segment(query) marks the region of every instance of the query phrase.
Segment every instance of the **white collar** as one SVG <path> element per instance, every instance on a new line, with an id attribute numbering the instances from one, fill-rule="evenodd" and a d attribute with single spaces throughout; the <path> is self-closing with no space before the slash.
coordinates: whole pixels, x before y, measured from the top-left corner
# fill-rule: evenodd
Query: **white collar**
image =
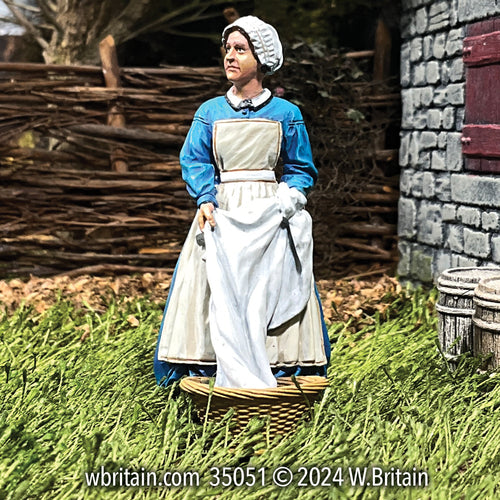
<path id="1" fill-rule="evenodd" d="M 256 108 L 261 105 L 268 100 L 271 95 L 271 91 L 265 87 L 261 93 L 254 97 L 250 99 L 242 99 L 236 96 L 233 92 L 234 86 L 228 90 L 226 94 L 226 98 L 235 109 L 238 109 L 243 101 L 249 101 L 251 107 Z"/>

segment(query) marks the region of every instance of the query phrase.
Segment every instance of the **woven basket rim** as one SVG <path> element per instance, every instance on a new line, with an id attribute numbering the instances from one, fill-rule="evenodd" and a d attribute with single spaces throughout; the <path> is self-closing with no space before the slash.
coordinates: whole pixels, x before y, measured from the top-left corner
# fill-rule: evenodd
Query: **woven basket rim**
<path id="1" fill-rule="evenodd" d="M 181 379 L 180 384 L 181 389 L 190 394 L 208 397 L 212 392 L 212 396 L 223 398 L 245 400 L 264 399 L 279 399 L 283 397 L 295 397 L 306 394 L 311 395 L 316 394 L 324 389 L 328 386 L 328 382 L 327 378 L 319 376 L 298 376 L 294 378 L 300 387 L 299 390 L 290 376 L 277 378 L 278 387 L 274 388 L 256 389 L 234 388 L 216 387 L 210 388 L 209 381 L 210 377 L 188 377 Z"/>

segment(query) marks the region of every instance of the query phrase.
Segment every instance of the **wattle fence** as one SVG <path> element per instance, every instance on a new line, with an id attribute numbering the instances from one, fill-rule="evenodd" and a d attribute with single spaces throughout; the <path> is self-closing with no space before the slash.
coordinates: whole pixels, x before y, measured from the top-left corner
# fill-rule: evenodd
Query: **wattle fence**
<path id="1" fill-rule="evenodd" d="M 195 110 L 203 100 L 223 91 L 224 85 L 220 68 L 197 68 L 170 67 L 151 69 L 120 69 L 120 88 L 107 88 L 101 67 L 0 63 L 0 275 L 47 275 L 65 272 L 129 272 L 173 266 L 196 206 L 186 192 L 180 173 L 178 154 Z M 121 128 L 112 122 L 119 116 L 124 118 Z"/>
<path id="2" fill-rule="evenodd" d="M 0 63 L 0 278 L 32 275 L 125 273 L 172 269 L 194 214 L 195 204 L 186 193 L 177 157 L 196 108 L 206 99 L 223 93 L 228 88 L 221 68 L 162 67 L 158 68 L 119 68 L 110 46 L 101 48 L 102 66 L 67 66 L 19 63 Z M 270 80 L 271 85 L 287 85 L 287 99 L 299 94 L 312 142 L 321 180 L 308 205 L 315 221 L 315 258 L 318 276 L 340 276 L 360 269 L 381 272 L 393 269 L 397 259 L 396 225 L 399 177 L 396 149 L 385 146 L 385 129 L 399 122 L 399 90 L 379 82 L 375 86 L 370 75 L 363 80 L 358 69 L 361 60 L 372 61 L 376 51 L 322 57 L 322 65 L 311 66 L 310 57 L 297 58 L 282 70 L 282 81 Z M 317 89 L 299 75 L 321 70 L 324 74 L 317 79 Z M 359 172 L 351 169 L 352 162 L 361 165 Z"/>

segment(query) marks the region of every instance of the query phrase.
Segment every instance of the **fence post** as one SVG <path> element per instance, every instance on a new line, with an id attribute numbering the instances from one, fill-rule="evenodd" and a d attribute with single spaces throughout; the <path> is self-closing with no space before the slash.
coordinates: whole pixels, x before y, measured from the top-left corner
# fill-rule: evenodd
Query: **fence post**
<path id="1" fill-rule="evenodd" d="M 390 64 L 392 41 L 390 32 L 386 24 L 381 17 L 377 22 L 377 26 L 375 36 L 374 57 L 373 76 L 373 83 L 375 84 L 373 88 L 375 93 L 379 92 L 383 85 L 387 80 L 390 74 Z M 384 150 L 386 142 L 386 131 L 379 131 L 375 136 L 375 150 Z M 373 114 L 375 120 L 379 118 L 383 118 L 385 113 L 376 108 Z"/>
<path id="2" fill-rule="evenodd" d="M 112 36 L 110 34 L 99 43 L 99 49 L 105 83 L 107 88 L 121 88 L 120 73 L 115 43 Z M 117 102 L 111 102 L 108 114 L 107 125 L 114 127 L 125 128 L 125 118 L 119 105 Z M 112 151 L 110 159 L 113 170 L 117 172 L 128 172 L 128 166 L 123 157 L 123 149 L 117 148 Z"/>

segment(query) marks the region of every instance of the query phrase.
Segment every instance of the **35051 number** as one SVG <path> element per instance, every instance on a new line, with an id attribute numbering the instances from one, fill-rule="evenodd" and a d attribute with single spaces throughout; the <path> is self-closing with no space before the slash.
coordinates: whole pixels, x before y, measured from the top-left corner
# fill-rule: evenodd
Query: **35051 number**
<path id="1" fill-rule="evenodd" d="M 210 470 L 211 479 L 209 484 L 213 487 L 223 486 L 224 487 L 234 486 L 238 487 L 245 486 L 249 487 L 256 486 L 265 486 L 265 468 L 245 467 L 212 467 Z"/>

